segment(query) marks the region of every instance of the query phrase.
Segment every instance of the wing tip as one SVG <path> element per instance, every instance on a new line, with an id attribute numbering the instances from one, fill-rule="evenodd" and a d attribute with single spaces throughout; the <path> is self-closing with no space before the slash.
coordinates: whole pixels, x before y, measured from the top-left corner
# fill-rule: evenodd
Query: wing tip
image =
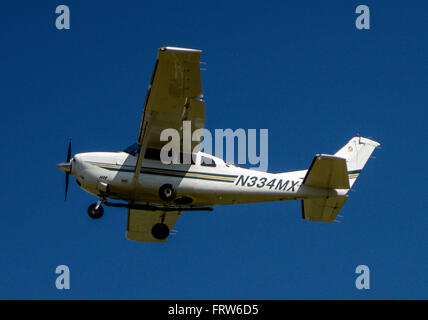
<path id="1" fill-rule="evenodd" d="M 163 51 L 174 51 L 191 52 L 196 52 L 201 53 L 202 51 L 203 50 L 187 48 L 180 47 L 166 46 L 167 47 L 162 47 L 158 50 Z"/>

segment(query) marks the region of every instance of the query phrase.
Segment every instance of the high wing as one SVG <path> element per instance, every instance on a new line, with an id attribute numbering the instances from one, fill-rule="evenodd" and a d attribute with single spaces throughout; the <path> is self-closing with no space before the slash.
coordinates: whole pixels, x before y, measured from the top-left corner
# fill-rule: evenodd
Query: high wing
<path id="1" fill-rule="evenodd" d="M 151 211 L 135 209 L 128 209 L 128 217 L 127 230 L 126 237 L 131 240 L 146 242 L 166 242 L 168 239 L 160 240 L 155 238 L 152 234 L 152 230 L 153 226 L 157 224 L 162 222 L 168 226 L 170 230 L 173 228 L 177 220 L 181 213 L 180 211 L 169 211 L 167 212 Z"/>
<path id="2" fill-rule="evenodd" d="M 191 120 L 191 132 L 204 127 L 205 117 L 204 103 L 202 100 L 202 91 L 200 69 L 200 50 L 189 49 L 170 47 L 159 48 L 157 59 L 151 81 L 146 98 L 140 128 L 138 140 L 140 148 L 139 154 L 137 160 L 137 167 L 135 167 L 140 169 L 142 160 L 147 149 L 161 149 L 166 142 L 160 140 L 160 135 L 163 130 L 168 128 L 177 129 L 183 140 L 183 121 Z M 199 142 L 191 142 L 191 148 L 187 151 L 190 153 Z M 139 172 L 136 168 L 135 176 L 138 177 Z M 186 137 L 186 141 L 192 140 L 191 137 Z"/>

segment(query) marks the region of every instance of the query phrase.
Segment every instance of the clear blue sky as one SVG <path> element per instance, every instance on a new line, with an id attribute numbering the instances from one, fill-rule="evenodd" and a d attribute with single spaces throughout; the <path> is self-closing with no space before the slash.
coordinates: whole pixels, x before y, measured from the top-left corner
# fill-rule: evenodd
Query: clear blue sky
<path id="1" fill-rule="evenodd" d="M 426 188 L 428 72 L 428 5 L 426 1 L 292 1 L 183 1 L 2 1 L 0 7 L 1 165 L 0 298 L 59 299 L 117 298 L 144 299 L 343 299 L 428 298 L 427 192 Z M 166 45 L 202 49 L 207 68 L 202 75 L 206 106 L 207 128 L 269 128 L 269 171 L 278 172 L 308 168 L 315 153 L 333 153 L 357 133 L 383 143 L 363 171 L 341 213 L 344 217 L 341 224 L 307 223 L 301 219 L 300 202 L 275 203 L 216 207 L 212 214 L 185 213 L 175 226 L 180 231 L 165 244 L 147 244 L 125 240 L 126 210 L 107 208 L 104 217 L 96 222 L 87 216 L 87 206 L 96 199 L 71 182 L 68 201 L 64 203 L 64 174 L 54 166 L 65 159 L 68 138 L 73 137 L 73 152 L 116 151 L 136 141 L 142 109 L 158 48 Z M 55 28 L 55 7 L 60 4 L 70 5 L 72 29 L 62 32 Z M 71 290 L 66 292 L 55 289 L 55 267 L 61 264 L 69 265 L 71 273 Z M 371 10 L 371 30 L 361 32 L 355 28 L 355 7 L 365 3 Z M 359 291 L 354 287 L 356 265 L 368 265 L 371 271 L 371 290 Z"/>

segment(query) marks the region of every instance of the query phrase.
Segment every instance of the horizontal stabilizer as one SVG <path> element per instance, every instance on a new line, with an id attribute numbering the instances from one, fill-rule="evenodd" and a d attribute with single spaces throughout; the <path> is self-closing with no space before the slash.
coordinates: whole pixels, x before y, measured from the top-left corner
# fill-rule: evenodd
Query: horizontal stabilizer
<path id="1" fill-rule="evenodd" d="M 331 197 L 319 199 L 310 199 L 302 200 L 302 218 L 311 221 L 330 222 L 334 221 L 338 213 L 346 201 L 348 197 L 346 196 L 338 196 L 336 197 Z"/>
<path id="2" fill-rule="evenodd" d="M 346 160 L 342 158 L 330 155 L 326 155 L 316 155 L 313 160 L 311 165 L 303 181 L 303 184 L 309 186 L 318 188 L 331 189 L 348 189 L 350 188 L 347 170 Z"/>

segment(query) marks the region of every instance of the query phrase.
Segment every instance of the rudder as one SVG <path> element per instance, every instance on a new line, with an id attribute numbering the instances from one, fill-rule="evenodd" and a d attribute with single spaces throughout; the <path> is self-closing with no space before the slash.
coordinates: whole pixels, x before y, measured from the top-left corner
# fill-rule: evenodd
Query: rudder
<path id="1" fill-rule="evenodd" d="M 371 155 L 374 149 L 380 145 L 378 142 L 371 140 L 367 138 L 357 136 L 353 138 L 343 147 L 334 155 L 340 157 L 346 159 L 349 181 L 351 187 L 356 180 L 359 174 L 364 167 Z"/>

